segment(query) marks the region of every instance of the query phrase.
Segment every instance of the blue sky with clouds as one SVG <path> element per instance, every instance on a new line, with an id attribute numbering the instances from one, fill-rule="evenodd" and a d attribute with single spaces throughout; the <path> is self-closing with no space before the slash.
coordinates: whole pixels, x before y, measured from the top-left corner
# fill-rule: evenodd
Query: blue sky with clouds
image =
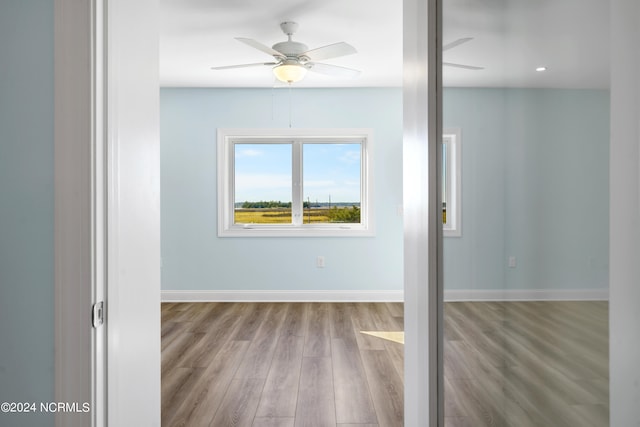
<path id="1" fill-rule="evenodd" d="M 361 148 L 360 144 L 321 144 L 305 143 L 303 147 L 303 198 L 312 202 L 328 202 L 330 197 L 332 203 L 360 202 L 360 176 Z M 235 144 L 235 202 L 270 200 L 291 202 L 292 172 L 292 144 Z"/>

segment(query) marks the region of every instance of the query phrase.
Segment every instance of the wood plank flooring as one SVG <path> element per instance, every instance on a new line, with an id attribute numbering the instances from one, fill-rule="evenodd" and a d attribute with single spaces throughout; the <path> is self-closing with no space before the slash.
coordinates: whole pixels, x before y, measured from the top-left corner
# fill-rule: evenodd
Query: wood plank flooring
<path id="1" fill-rule="evenodd" d="M 403 331 L 403 309 L 400 303 L 163 303 L 162 308 L 162 426 L 201 426 L 294 427 L 303 426 L 362 427 L 403 426 L 403 345 L 366 334 L 359 331 Z M 445 303 L 445 423 L 447 427 L 526 426 L 608 426 L 608 307 L 606 302 L 537 302 L 483 303 Z"/>
<path id="2" fill-rule="evenodd" d="M 402 344 L 360 334 L 361 329 L 403 331 L 403 311 L 400 303 L 295 303 L 163 303 L 162 312 L 162 426 L 195 426 L 346 427 L 403 426 L 403 393 Z"/>
<path id="3" fill-rule="evenodd" d="M 445 304 L 444 356 L 445 374 L 445 426 L 450 427 L 504 426 L 525 427 L 605 427 L 609 425 L 608 358 L 608 304 L 604 302 L 462 302 Z"/>

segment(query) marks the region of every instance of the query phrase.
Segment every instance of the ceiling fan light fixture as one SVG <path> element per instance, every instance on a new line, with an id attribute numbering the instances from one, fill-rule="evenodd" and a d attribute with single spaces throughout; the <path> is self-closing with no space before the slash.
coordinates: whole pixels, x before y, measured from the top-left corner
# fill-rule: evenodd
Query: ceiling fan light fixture
<path id="1" fill-rule="evenodd" d="M 305 77 L 307 70 L 305 67 L 297 64 L 289 64 L 285 63 L 277 66 L 273 68 L 273 72 L 277 79 L 283 82 L 288 83 L 293 83 L 297 82 L 301 80 Z"/>

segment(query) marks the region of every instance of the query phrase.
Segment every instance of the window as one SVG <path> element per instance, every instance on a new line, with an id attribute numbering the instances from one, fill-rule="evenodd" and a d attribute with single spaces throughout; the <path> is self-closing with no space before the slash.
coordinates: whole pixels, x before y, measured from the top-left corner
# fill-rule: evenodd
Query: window
<path id="1" fill-rule="evenodd" d="M 442 153 L 442 196 L 443 206 L 442 210 L 443 222 L 443 235 L 446 237 L 461 237 L 461 134 L 459 129 L 444 130 Z"/>
<path id="2" fill-rule="evenodd" d="M 373 217 L 370 184 L 371 131 L 359 129 L 303 129 L 258 129 L 254 130 L 220 129 L 218 133 L 218 236 L 362 236 L 373 235 Z"/>

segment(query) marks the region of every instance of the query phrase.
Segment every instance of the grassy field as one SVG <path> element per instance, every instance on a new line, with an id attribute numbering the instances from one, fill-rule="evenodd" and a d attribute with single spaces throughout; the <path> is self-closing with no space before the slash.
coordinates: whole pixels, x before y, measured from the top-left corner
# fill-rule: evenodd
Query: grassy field
<path id="1" fill-rule="evenodd" d="M 273 208 L 251 209 L 236 208 L 234 215 L 234 223 L 239 224 L 266 224 L 291 223 L 291 209 L 287 208 Z M 327 212 L 328 208 L 313 208 L 304 210 L 304 223 L 326 223 L 330 222 Z"/>

